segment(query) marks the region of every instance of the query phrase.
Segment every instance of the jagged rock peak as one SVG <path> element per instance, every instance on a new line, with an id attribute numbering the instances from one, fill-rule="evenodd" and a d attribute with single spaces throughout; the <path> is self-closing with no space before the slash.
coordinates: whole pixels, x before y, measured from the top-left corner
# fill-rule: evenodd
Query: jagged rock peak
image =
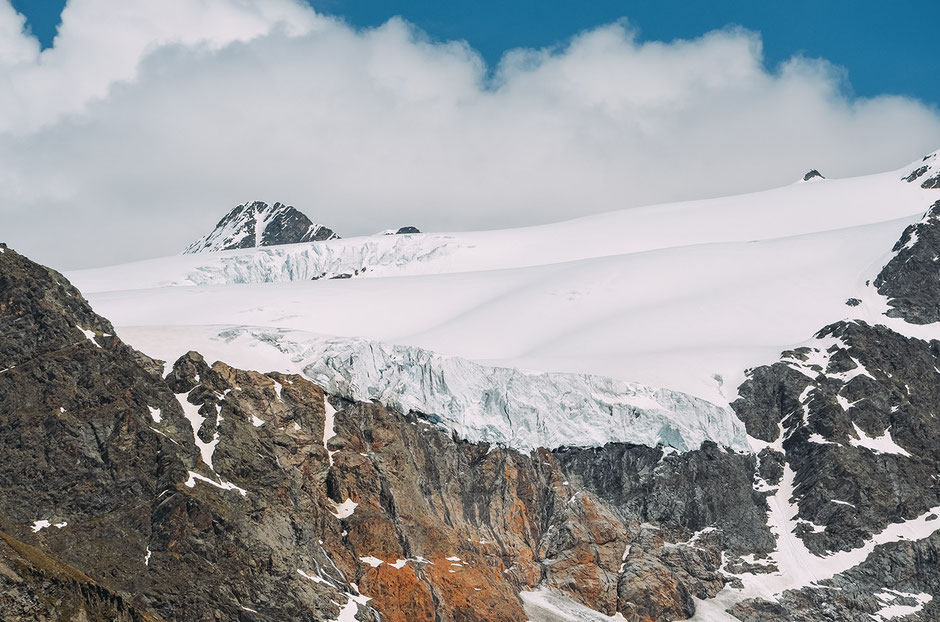
<path id="1" fill-rule="evenodd" d="M 802 181 L 806 182 L 814 179 L 826 179 L 819 171 L 815 169 L 811 169 L 802 177 Z"/>
<path id="2" fill-rule="evenodd" d="M 271 205 L 261 201 L 254 201 L 238 205 L 219 221 L 213 231 L 191 244 L 184 250 L 185 254 L 201 252 L 248 248 L 334 239 L 340 239 L 338 235 L 328 227 L 314 223 L 305 215 L 294 207 L 277 202 Z"/>

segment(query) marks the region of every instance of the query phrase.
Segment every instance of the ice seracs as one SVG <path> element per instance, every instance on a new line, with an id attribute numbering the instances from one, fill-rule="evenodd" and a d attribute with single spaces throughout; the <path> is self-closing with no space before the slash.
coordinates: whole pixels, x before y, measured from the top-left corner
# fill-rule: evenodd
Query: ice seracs
<path id="1" fill-rule="evenodd" d="M 467 440 L 497 443 L 527 452 L 538 447 L 601 446 L 608 442 L 629 442 L 651 446 L 663 445 L 682 450 L 696 449 L 705 441 L 713 441 L 722 446 L 740 449 L 746 448 L 743 427 L 730 410 L 682 393 L 587 375 L 526 373 L 515 369 L 485 366 L 457 357 L 445 356 L 414 347 L 394 346 L 363 340 L 333 339 L 310 339 L 302 356 L 304 374 L 329 391 L 363 401 L 376 400 L 404 411 L 426 412 Z M 255 336 L 276 344 L 279 335 Z M 289 334 L 284 347 L 298 343 Z"/>
<path id="2" fill-rule="evenodd" d="M 322 225 L 313 223 L 308 217 L 293 207 L 276 202 L 270 205 L 262 201 L 254 201 L 238 205 L 219 221 L 213 231 L 191 244 L 184 251 L 185 255 L 199 252 L 249 248 L 334 239 L 339 237 L 330 229 Z"/>

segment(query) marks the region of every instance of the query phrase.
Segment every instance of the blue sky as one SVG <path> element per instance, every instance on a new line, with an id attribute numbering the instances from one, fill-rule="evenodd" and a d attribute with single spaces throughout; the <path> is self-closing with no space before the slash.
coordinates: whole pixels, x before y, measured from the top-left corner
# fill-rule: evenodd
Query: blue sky
<path id="1" fill-rule="evenodd" d="M 319 11 L 340 16 L 356 26 L 377 26 L 397 14 L 418 26 L 436 40 L 462 39 L 467 41 L 493 65 L 505 50 L 517 47 L 541 47 L 563 42 L 581 30 L 625 18 L 639 30 L 641 40 L 669 40 L 694 37 L 733 23 L 762 33 L 767 66 L 772 67 L 796 54 L 824 58 L 847 69 L 853 94 L 865 97 L 887 93 L 913 96 L 936 106 L 940 101 L 940 56 L 932 49 L 940 7 L 936 1 L 894 0 L 890 2 L 867 0 L 799 0 L 784 2 L 749 0 L 725 0 L 710 2 L 695 0 L 593 0 L 589 2 L 569 0 L 535 0 L 442 2 L 438 0 L 325 0 L 310 3 Z M 45 47 L 51 44 L 64 0 L 12 0 L 15 7 L 26 16 L 31 28 Z"/>

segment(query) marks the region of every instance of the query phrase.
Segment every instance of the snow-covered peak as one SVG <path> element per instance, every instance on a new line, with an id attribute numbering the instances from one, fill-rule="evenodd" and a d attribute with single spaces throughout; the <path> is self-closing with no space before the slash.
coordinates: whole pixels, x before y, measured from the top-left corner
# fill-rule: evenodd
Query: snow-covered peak
<path id="1" fill-rule="evenodd" d="M 332 230 L 322 225 L 313 223 L 308 217 L 293 207 L 277 202 L 271 205 L 261 201 L 254 201 L 238 205 L 219 221 L 213 231 L 191 244 L 184 250 L 184 254 L 213 251 L 248 248 L 334 239 L 340 238 Z"/>
<path id="2" fill-rule="evenodd" d="M 907 169 L 903 179 L 910 183 L 919 183 L 923 189 L 940 189 L 940 154 L 939 150 L 925 156 L 919 161 L 914 163 Z"/>

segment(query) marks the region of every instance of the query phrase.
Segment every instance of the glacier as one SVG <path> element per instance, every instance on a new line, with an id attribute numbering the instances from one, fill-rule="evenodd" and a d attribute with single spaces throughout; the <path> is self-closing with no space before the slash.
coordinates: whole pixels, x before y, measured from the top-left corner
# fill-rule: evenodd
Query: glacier
<path id="1" fill-rule="evenodd" d="M 900 170 L 850 179 L 824 179 L 746 195 L 617 211 L 549 225 L 497 231 L 375 236 L 173 256 L 68 274 L 97 310 L 111 319 L 125 342 L 169 361 L 191 349 L 246 369 L 304 372 L 330 392 L 434 415 L 463 437 L 518 447 L 603 444 L 611 440 L 691 449 L 707 439 L 731 448 L 743 447 L 740 426 L 728 408 L 748 367 L 761 364 L 804 341 L 822 326 L 850 315 L 871 323 L 904 323 L 885 317 L 886 303 L 870 282 L 891 257 L 890 249 L 907 225 L 918 221 L 936 197 L 931 187 L 935 155 Z M 930 326 L 917 328 L 923 338 L 937 338 Z"/>

